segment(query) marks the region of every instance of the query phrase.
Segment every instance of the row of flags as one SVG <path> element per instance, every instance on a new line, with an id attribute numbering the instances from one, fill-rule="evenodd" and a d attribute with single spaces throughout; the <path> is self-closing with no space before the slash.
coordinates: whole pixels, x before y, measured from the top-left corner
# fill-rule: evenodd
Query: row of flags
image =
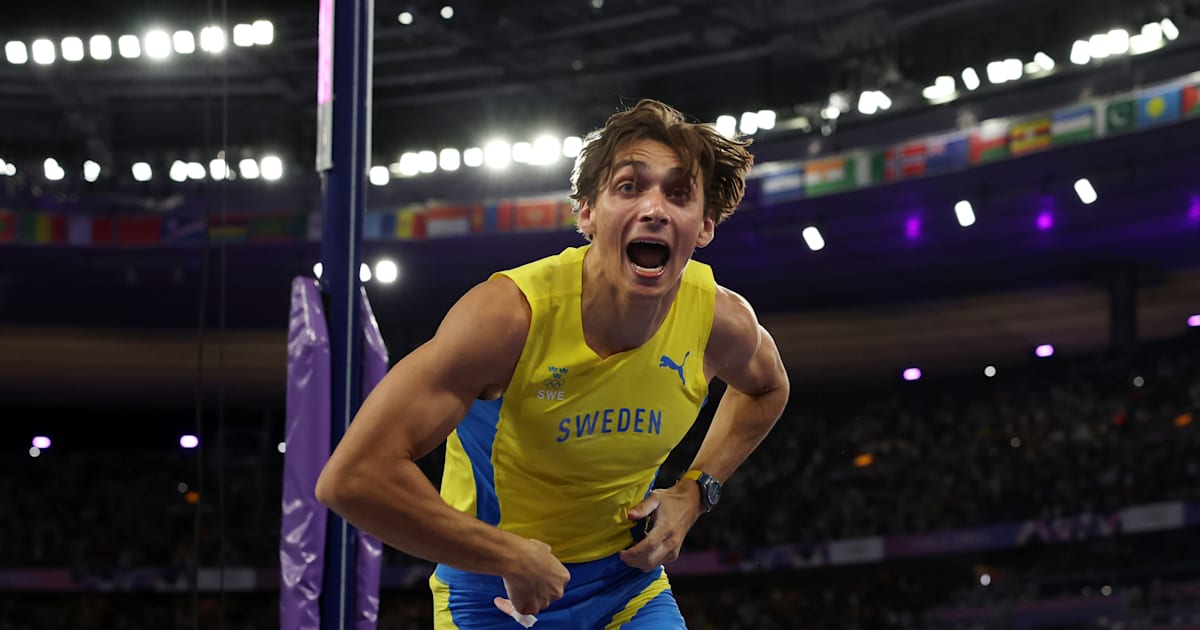
<path id="1" fill-rule="evenodd" d="M 749 187 L 747 199 L 763 207 L 804 198 L 824 196 L 873 185 L 953 171 L 1106 136 L 1140 130 L 1200 115 L 1200 80 L 1193 78 L 1025 117 L 988 120 L 972 128 L 905 141 L 887 148 L 857 149 L 838 155 L 799 162 L 781 162 L 759 165 Z M 107 216 L 0 210 L 0 244 L 32 244 L 145 246 L 167 244 L 194 244 L 204 241 L 206 232 L 211 241 L 224 243 L 320 240 L 322 216 L 318 213 L 233 214 L 206 221 L 201 217 L 127 215 Z M 363 237 L 368 240 L 414 240 L 471 234 L 571 229 L 575 224 L 571 204 L 565 194 L 461 204 L 429 203 L 365 212 Z"/>
<path id="2" fill-rule="evenodd" d="M 1106 136 L 1144 129 L 1200 115 L 1200 81 L 1193 79 L 1187 82 L 1155 87 L 1029 116 L 989 120 L 969 129 L 908 140 L 887 148 L 857 149 L 835 156 L 787 164 L 767 164 L 760 167 L 758 204 L 768 206 L 803 198 L 821 196 L 874 185 L 958 170 Z"/>
<path id="3" fill-rule="evenodd" d="M 97 216 L 93 215 L 0 210 L 0 244 L 104 246 L 146 246 L 202 243 L 207 235 L 212 242 L 223 243 L 291 242 L 320 239 L 322 216 L 318 213 L 231 214 L 213 217 L 207 224 L 204 218 L 167 215 Z M 364 217 L 364 238 L 370 240 L 412 240 L 479 233 L 498 233 L 555 230 L 574 226 L 572 207 L 564 193 L 554 196 L 505 200 L 474 204 L 421 204 L 392 209 L 367 211 Z"/>

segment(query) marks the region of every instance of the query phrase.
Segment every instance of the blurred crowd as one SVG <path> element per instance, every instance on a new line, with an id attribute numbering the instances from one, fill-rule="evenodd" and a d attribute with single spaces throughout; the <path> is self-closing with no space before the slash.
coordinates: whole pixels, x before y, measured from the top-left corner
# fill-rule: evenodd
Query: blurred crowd
<path id="1" fill-rule="evenodd" d="M 734 554 L 765 545 L 941 530 L 1027 519 L 1109 513 L 1137 503 L 1200 498 L 1200 427 L 1200 349 L 1195 338 L 1148 346 L 1135 356 L 1056 359 L 1001 371 L 993 377 L 963 374 L 942 381 L 926 380 L 863 392 L 820 393 L 794 382 L 795 399 L 775 430 L 727 484 L 719 509 L 700 518 L 684 550 L 716 549 Z M 124 584 L 119 577 L 138 567 L 160 567 L 156 580 L 183 584 L 197 557 L 200 565 L 271 567 L 277 564 L 282 457 L 271 444 L 231 445 L 220 464 L 193 451 L 45 451 L 38 457 L 8 457 L 0 465 L 0 568 L 66 567 L 79 582 L 101 588 L 154 588 L 155 584 Z M 953 610 L 1010 606 L 1052 597 L 1034 578 L 956 591 L 933 573 L 894 572 L 890 564 L 839 576 L 842 569 L 822 569 L 818 583 L 791 576 L 772 581 L 675 579 L 681 604 L 693 628 L 937 627 L 958 630 L 998 627 L 976 620 L 948 622 L 921 616 L 931 605 Z M 41 600 L 0 592 L 0 630 L 49 627 L 142 627 L 150 614 L 156 627 L 189 627 L 193 608 L 183 595 L 161 595 L 136 604 L 137 596 L 72 598 L 71 605 L 31 605 Z M 1169 627 L 1136 611 L 1177 610 L 1176 620 L 1200 622 L 1200 596 L 1174 603 L 1181 587 L 1157 586 L 1148 578 L 1119 592 L 1132 605 L 1111 627 Z M 419 583 L 409 591 L 385 594 L 380 629 L 426 628 L 430 615 L 428 595 Z M 244 620 L 228 627 L 277 625 L 277 595 L 258 593 L 232 596 Z M 660 472 L 660 485 L 670 484 L 691 462 L 715 405 L 710 406 Z M 441 455 L 437 451 L 420 463 L 435 484 L 440 479 Z M 410 562 L 403 555 L 388 549 L 385 564 Z M 1200 554 L 1188 552 L 1194 567 Z"/>

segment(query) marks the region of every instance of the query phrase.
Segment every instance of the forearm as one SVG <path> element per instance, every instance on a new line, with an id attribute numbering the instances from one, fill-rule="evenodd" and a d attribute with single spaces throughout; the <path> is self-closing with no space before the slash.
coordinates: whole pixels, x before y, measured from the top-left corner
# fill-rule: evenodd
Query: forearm
<path id="1" fill-rule="evenodd" d="M 448 565 L 468 572 L 503 576 L 509 573 L 519 560 L 517 553 L 522 539 L 452 508 L 444 502 L 419 468 L 411 461 L 402 461 L 384 474 L 377 470 L 327 471 L 329 476 L 323 473 L 317 489 L 318 499 L 355 526 L 398 550 L 423 559 Z"/>
<path id="2" fill-rule="evenodd" d="M 709 429 L 690 469 L 701 470 L 721 481 L 726 481 L 768 434 L 782 413 L 788 399 L 788 388 L 786 383 L 767 391 L 755 394 L 747 394 L 729 387 L 722 398 Z"/>

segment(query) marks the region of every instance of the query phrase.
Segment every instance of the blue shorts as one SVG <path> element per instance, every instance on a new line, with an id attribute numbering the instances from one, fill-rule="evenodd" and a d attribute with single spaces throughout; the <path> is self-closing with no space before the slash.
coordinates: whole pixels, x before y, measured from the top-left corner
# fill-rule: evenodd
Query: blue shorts
<path id="1" fill-rule="evenodd" d="M 616 555 L 590 562 L 564 564 L 572 576 L 563 597 L 538 614 L 533 630 L 640 630 L 686 630 L 686 626 L 671 591 L 666 573 L 661 566 L 648 573 L 627 565 Z M 507 597 L 500 577 L 468 573 L 439 564 L 429 581 L 434 601 L 434 627 L 438 630 L 525 630 L 519 623 L 496 608 L 493 601 L 495 597 Z"/>

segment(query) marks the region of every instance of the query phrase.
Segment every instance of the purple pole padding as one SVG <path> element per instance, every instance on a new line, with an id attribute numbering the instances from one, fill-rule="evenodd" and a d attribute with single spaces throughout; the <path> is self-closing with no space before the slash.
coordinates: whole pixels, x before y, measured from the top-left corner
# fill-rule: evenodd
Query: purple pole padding
<path id="1" fill-rule="evenodd" d="M 379 592 L 382 558 L 382 543 L 377 539 L 357 529 L 357 548 L 356 603 L 355 630 L 375 630 L 379 611 Z M 361 305 L 361 323 L 363 330 L 362 372 L 361 377 L 362 397 L 364 401 L 377 384 L 382 380 L 388 370 L 388 353 L 365 290 L 360 287 Z"/>
<path id="2" fill-rule="evenodd" d="M 285 443 L 280 548 L 281 577 L 280 588 L 280 627 L 285 630 L 320 630 L 320 600 L 327 520 L 325 507 L 315 499 L 315 488 L 318 477 L 330 454 L 331 380 L 329 335 L 319 287 L 315 279 L 296 277 L 292 284 L 288 348 Z"/>

